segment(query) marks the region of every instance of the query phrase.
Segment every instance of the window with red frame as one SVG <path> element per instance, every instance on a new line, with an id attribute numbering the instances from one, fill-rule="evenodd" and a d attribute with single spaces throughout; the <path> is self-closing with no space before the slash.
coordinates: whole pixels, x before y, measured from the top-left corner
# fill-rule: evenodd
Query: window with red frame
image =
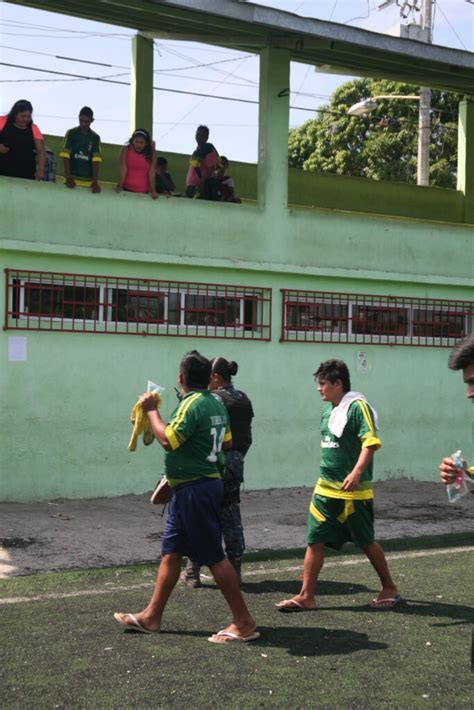
<path id="1" fill-rule="evenodd" d="M 205 284 L 146 279 L 72 274 L 6 269 L 6 306 L 5 329 L 113 333 L 149 335 L 165 335 L 270 340 L 271 289 L 258 287 Z"/>
<path id="2" fill-rule="evenodd" d="M 459 339 L 473 331 L 474 305 L 473 301 L 456 301 L 375 295 L 293 290 L 283 289 L 282 294 L 282 341 L 356 343 L 415 345 L 450 347 Z"/>

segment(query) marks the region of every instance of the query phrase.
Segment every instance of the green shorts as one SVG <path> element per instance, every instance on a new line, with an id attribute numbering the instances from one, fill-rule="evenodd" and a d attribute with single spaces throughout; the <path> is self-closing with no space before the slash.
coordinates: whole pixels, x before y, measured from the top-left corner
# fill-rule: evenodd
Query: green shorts
<path id="1" fill-rule="evenodd" d="M 314 494 L 312 498 L 312 506 L 316 514 L 310 512 L 308 516 L 307 533 L 307 541 L 309 545 L 318 543 L 322 543 L 338 551 L 346 542 L 352 542 L 359 547 L 363 547 L 374 542 L 374 523 L 373 500 L 346 500 L 326 497 Z"/>

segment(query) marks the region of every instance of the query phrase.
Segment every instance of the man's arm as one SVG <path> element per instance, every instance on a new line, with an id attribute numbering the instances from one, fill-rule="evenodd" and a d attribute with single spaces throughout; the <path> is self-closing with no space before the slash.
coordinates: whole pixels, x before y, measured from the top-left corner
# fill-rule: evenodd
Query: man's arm
<path id="1" fill-rule="evenodd" d="M 161 417 L 157 408 L 157 403 L 155 397 L 148 392 L 140 397 L 140 404 L 143 410 L 147 415 L 154 435 L 158 442 L 164 449 L 168 451 L 172 448 L 166 436 L 166 424 Z"/>
<path id="2" fill-rule="evenodd" d="M 94 193 L 99 193 L 101 190 L 100 186 L 98 182 L 98 178 L 101 160 L 94 160 L 93 158 L 92 165 L 92 172 L 91 191 Z"/>
<path id="3" fill-rule="evenodd" d="M 44 176 L 46 160 L 46 153 L 44 144 L 44 140 L 34 139 L 37 159 L 37 163 L 36 180 L 43 180 Z"/>
<path id="4" fill-rule="evenodd" d="M 71 173 L 71 165 L 70 161 L 71 153 L 71 143 L 70 132 L 69 129 L 66 133 L 61 151 L 58 156 L 63 158 L 64 166 L 64 173 L 65 183 L 67 187 L 74 188 L 76 184 L 74 179 Z"/>
<path id="5" fill-rule="evenodd" d="M 122 190 L 125 180 L 127 173 L 127 148 L 123 147 L 120 154 L 119 161 L 120 172 L 119 179 L 116 189 L 118 192 Z"/>
<path id="6" fill-rule="evenodd" d="M 445 457 L 441 462 L 439 468 L 440 472 L 440 476 L 443 483 L 447 485 L 453 483 L 460 474 L 460 469 L 455 466 L 455 463 L 451 457 Z M 464 473 L 468 475 L 471 478 L 473 478 L 473 470 L 468 468 L 467 464 L 464 460 Z"/>
<path id="7" fill-rule="evenodd" d="M 376 444 L 371 446 L 363 447 L 356 463 L 351 472 L 347 475 L 342 484 L 342 490 L 347 491 L 351 491 L 355 489 L 359 483 L 362 475 L 372 460 L 374 454 L 378 447 Z"/>

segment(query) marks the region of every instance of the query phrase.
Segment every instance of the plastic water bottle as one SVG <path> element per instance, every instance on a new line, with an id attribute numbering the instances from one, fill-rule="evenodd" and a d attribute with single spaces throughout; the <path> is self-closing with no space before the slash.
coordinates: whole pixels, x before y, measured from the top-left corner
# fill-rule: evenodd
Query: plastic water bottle
<path id="1" fill-rule="evenodd" d="M 458 450 L 450 456 L 458 472 L 458 474 L 454 482 L 447 485 L 446 487 L 448 499 L 450 503 L 456 502 L 466 494 L 469 492 L 465 479 L 465 468 L 464 470 L 465 463 L 462 457 L 462 451 Z"/>

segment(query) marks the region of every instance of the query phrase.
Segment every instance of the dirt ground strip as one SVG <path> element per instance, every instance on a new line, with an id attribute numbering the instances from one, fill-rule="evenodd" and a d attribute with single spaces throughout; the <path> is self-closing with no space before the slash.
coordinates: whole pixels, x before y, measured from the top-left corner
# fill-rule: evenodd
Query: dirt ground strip
<path id="1" fill-rule="evenodd" d="M 0 503 L 0 577 L 6 577 L 44 572 L 128 564 L 155 561 L 158 557 L 165 520 L 161 506 L 150 506 L 147 495 L 131 495 L 112 498 L 61 500 L 28 504 Z M 412 481 L 407 478 L 375 483 L 376 535 L 379 540 L 396 538 L 468 532 L 474 532 L 474 495 L 468 495 L 455 504 L 448 504 L 444 486 L 439 483 Z M 244 492 L 242 496 L 242 511 L 248 551 L 292 549 L 305 546 L 306 520 L 311 488 L 289 488 Z"/>

